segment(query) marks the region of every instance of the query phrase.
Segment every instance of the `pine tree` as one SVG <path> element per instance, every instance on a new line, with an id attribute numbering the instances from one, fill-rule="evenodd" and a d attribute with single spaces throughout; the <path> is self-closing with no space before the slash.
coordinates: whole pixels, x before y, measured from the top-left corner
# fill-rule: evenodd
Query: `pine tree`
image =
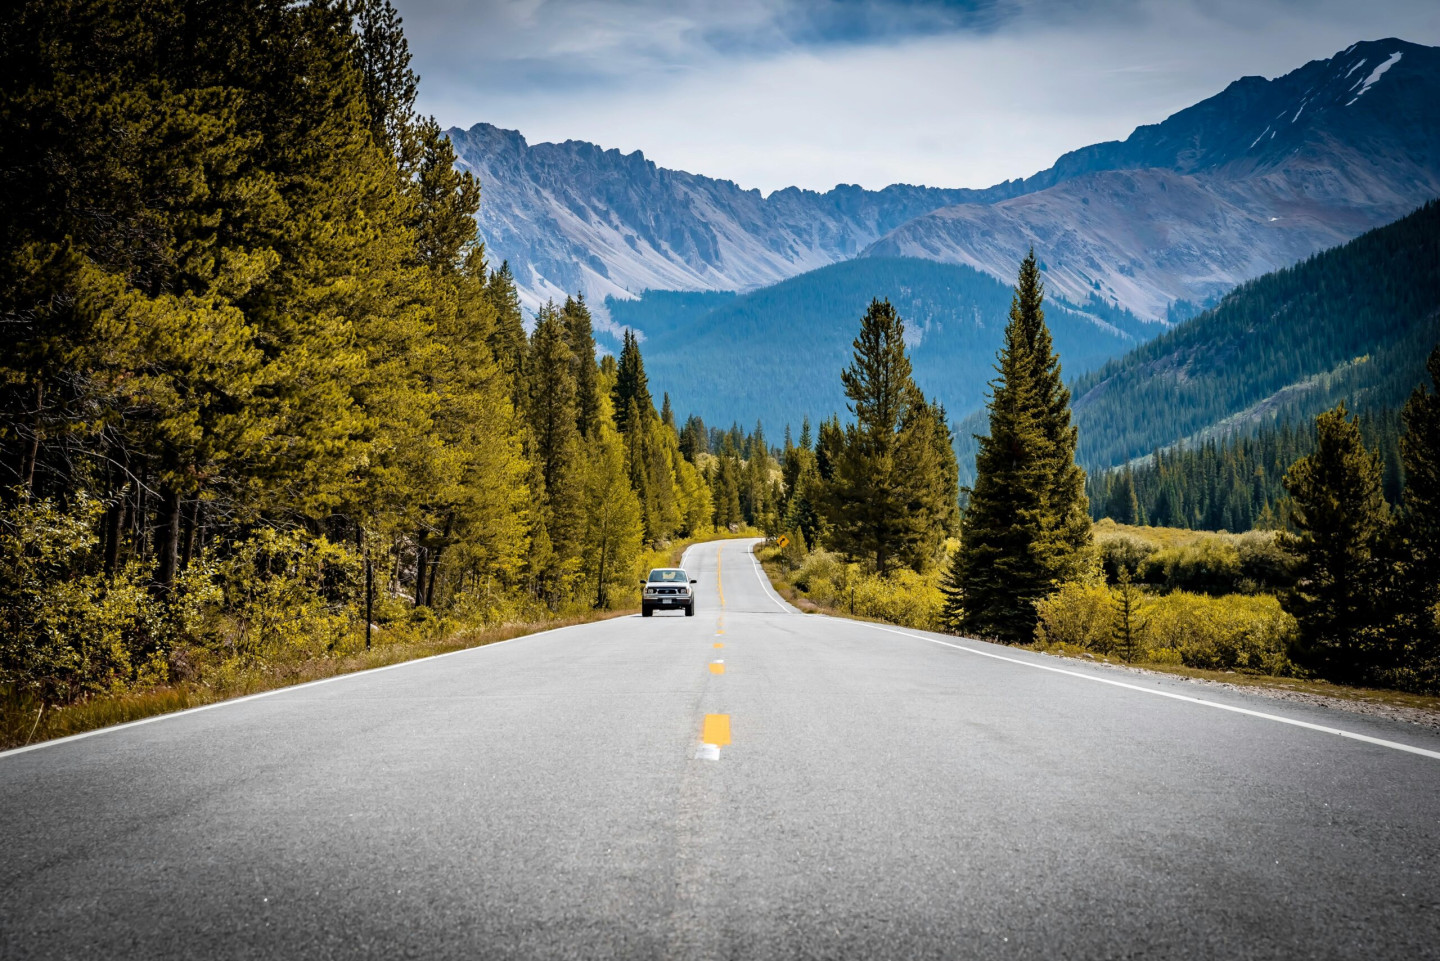
<path id="1" fill-rule="evenodd" d="M 525 360 L 528 350 L 528 342 L 523 322 L 523 316 L 513 275 L 507 262 L 502 262 L 500 269 L 491 273 L 487 282 L 486 296 L 496 313 L 496 322 L 490 337 L 491 352 L 512 385 L 512 401 L 518 410 L 526 404 L 527 389 Z"/>
<path id="2" fill-rule="evenodd" d="M 567 337 L 573 356 L 576 385 L 577 425 L 580 436 L 586 438 L 593 436 L 600 428 L 601 406 L 598 390 L 598 368 L 595 358 L 595 344 L 592 319 L 583 295 L 567 299 L 560 312 L 566 324 Z"/>
<path id="3" fill-rule="evenodd" d="M 564 322 L 552 303 L 541 309 L 529 348 L 530 368 L 527 420 L 533 441 L 532 452 L 540 482 L 535 488 L 544 491 L 541 514 L 555 561 L 544 573 L 546 594 L 553 599 L 562 596 L 576 565 L 582 525 L 580 451 L 573 358 Z"/>
<path id="4" fill-rule="evenodd" d="M 1398 528 L 1402 559 L 1399 609 L 1401 634 L 1408 650 L 1406 659 L 1415 676 L 1412 687 L 1431 692 L 1440 690 L 1440 345 L 1428 356 L 1427 367 L 1433 390 L 1417 387 L 1403 409 L 1404 433 L 1399 443 L 1406 483 L 1401 504 Z"/>
<path id="5" fill-rule="evenodd" d="M 1389 516 L 1381 490 L 1380 458 L 1364 446 L 1356 419 L 1348 419 L 1344 403 L 1316 418 L 1317 442 L 1314 452 L 1296 462 L 1285 475 L 1284 485 L 1292 500 L 1292 521 L 1298 533 L 1285 538 L 1287 546 L 1300 560 L 1296 587 L 1282 595 L 1282 605 L 1298 619 L 1301 636 L 1291 656 L 1299 663 L 1335 680 L 1355 684 L 1382 666 L 1389 655 L 1379 634 L 1379 602 L 1382 574 L 1378 547 Z"/>
<path id="6" fill-rule="evenodd" d="M 584 526 L 581 551 L 584 575 L 592 588 L 594 607 L 602 609 L 611 606 L 613 599 L 629 590 L 635 576 L 635 566 L 641 545 L 642 531 L 640 503 L 627 478 L 624 451 L 619 435 L 607 426 L 602 426 L 586 441 L 583 506 Z"/>
<path id="7" fill-rule="evenodd" d="M 824 513 L 832 546 L 853 558 L 864 558 L 881 574 L 903 565 L 921 569 L 932 560 L 950 511 L 944 503 L 946 473 L 935 414 L 913 382 L 903 334 L 903 322 L 889 303 L 875 300 L 863 318 L 851 365 L 841 375 L 855 423 L 845 428 L 828 489 Z"/>
<path id="8" fill-rule="evenodd" d="M 1135 585 L 1128 565 L 1121 563 L 1119 567 L 1116 587 L 1113 592 L 1115 618 L 1112 633 L 1112 645 L 1117 654 L 1127 662 L 1132 662 L 1144 652 L 1140 634 L 1143 627 L 1139 615 L 1140 590 Z"/>
<path id="9" fill-rule="evenodd" d="M 1082 575 L 1094 562 L 1084 476 L 1074 462 L 1075 429 L 1070 424 L 1067 394 L 1043 315 L 1043 290 L 1033 252 L 1022 262 L 989 404 L 990 435 L 977 438 L 976 475 L 962 529 L 961 544 L 943 581 L 946 626 L 1013 643 L 1030 643 L 1036 623 L 1035 604 L 1065 580 Z"/>
<path id="10" fill-rule="evenodd" d="M 648 419 L 655 416 L 653 400 L 648 388 L 648 382 L 637 340 L 633 332 L 626 328 L 623 335 L 622 349 L 618 362 L 616 379 L 612 394 L 613 406 L 617 414 L 626 411 L 630 402 L 634 402 L 640 414 Z"/>

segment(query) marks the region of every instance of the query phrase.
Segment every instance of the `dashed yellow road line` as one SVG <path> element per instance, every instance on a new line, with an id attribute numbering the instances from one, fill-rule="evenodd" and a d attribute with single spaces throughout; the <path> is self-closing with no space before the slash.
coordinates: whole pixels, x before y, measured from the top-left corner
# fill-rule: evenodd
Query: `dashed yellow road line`
<path id="1" fill-rule="evenodd" d="M 723 590 L 723 579 L 722 575 L 723 555 L 723 548 L 717 548 L 717 569 L 716 573 L 717 579 L 717 594 L 722 609 L 725 605 L 725 600 Z"/>
<path id="2" fill-rule="evenodd" d="M 717 642 L 713 644 L 713 648 L 719 649 L 724 647 L 724 643 Z"/>
<path id="3" fill-rule="evenodd" d="M 729 714 L 707 714 L 703 722 L 701 738 L 702 743 L 717 746 L 723 746 L 731 744 L 730 719 Z"/>
<path id="4" fill-rule="evenodd" d="M 709 664 L 710 673 L 718 675 L 724 674 L 725 670 L 723 661 L 716 661 Z"/>

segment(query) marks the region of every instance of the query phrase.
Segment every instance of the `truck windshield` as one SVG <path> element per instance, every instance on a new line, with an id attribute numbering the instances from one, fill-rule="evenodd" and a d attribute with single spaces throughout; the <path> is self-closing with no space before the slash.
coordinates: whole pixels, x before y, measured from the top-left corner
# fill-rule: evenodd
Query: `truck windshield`
<path id="1" fill-rule="evenodd" d="M 651 570 L 649 577 L 649 582 L 676 582 L 683 583 L 688 580 L 684 571 L 677 569 L 669 570 Z"/>

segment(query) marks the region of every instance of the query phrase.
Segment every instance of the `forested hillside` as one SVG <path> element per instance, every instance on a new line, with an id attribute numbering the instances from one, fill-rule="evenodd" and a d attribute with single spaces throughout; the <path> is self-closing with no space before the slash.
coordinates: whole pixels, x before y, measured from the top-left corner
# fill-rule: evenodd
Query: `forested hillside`
<path id="1" fill-rule="evenodd" d="M 598 365 L 589 311 L 581 297 L 543 307 L 528 336 L 510 270 L 487 262 L 474 230 L 480 191 L 432 120 L 414 114 L 416 83 L 398 16 L 388 0 L 109 3 L 36 0 L 0 19 L 0 601 L 0 741 L 22 705 L 36 720 L 48 705 L 175 681 L 210 686 L 383 642 L 632 604 L 645 548 L 760 517 L 775 483 L 763 440 L 750 460 L 682 445 L 668 401 L 657 412 L 637 342 Z"/>
<path id="2" fill-rule="evenodd" d="M 658 384 L 685 395 L 694 410 L 709 421 L 738 416 L 741 422 L 790 423 L 807 414 L 817 419 L 844 408 L 845 398 L 832 372 L 845 364 L 850 352 L 851 325 L 873 298 L 888 299 L 904 320 L 917 383 L 952 413 L 965 413 L 981 406 L 1010 303 L 1011 288 L 971 268 L 909 258 L 865 258 L 832 265 L 747 294 L 650 292 L 636 301 L 607 300 L 612 321 L 642 331 L 652 376 Z M 1097 301 L 1082 308 L 1052 301 L 1049 315 L 1068 373 L 1088 370 L 1164 329 Z"/>
<path id="3" fill-rule="evenodd" d="M 1118 523 L 1233 532 L 1286 527 L 1289 511 L 1283 480 L 1291 465 L 1314 450 L 1316 433 L 1313 420 L 1264 426 L 1253 435 L 1237 435 L 1158 452 L 1136 465 L 1090 474 L 1089 498 L 1093 518 L 1109 517 Z M 1401 418 L 1398 410 L 1386 408 L 1360 416 L 1359 427 L 1364 444 L 1380 454 L 1382 492 L 1389 504 L 1399 504 L 1404 480 L 1400 457 Z"/>
<path id="4" fill-rule="evenodd" d="M 1242 285 L 1209 311 L 1073 382 L 1081 461 L 1091 469 L 1120 464 L 1175 443 L 1248 430 L 1266 423 L 1300 422 L 1344 399 L 1359 410 L 1397 407 L 1425 376 L 1424 359 L 1440 337 L 1440 203 L 1432 202 L 1407 217 L 1301 263 Z"/>

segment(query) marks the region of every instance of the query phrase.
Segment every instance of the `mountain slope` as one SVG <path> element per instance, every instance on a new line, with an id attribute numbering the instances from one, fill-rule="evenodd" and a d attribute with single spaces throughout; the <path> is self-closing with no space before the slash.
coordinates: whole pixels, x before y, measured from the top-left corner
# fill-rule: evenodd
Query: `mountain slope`
<path id="1" fill-rule="evenodd" d="M 1079 458 L 1090 467 L 1112 466 L 1186 439 L 1196 440 L 1251 429 L 1254 425 L 1309 417 L 1345 398 L 1353 407 L 1397 405 L 1423 377 L 1424 357 L 1440 339 L 1440 201 L 1297 265 L 1249 282 L 1225 297 L 1219 305 L 1073 383 L 1075 420 L 1079 428 Z"/>
<path id="2" fill-rule="evenodd" d="M 708 420 L 737 417 L 748 428 L 757 418 L 772 428 L 846 411 L 839 373 L 849 362 L 862 315 L 872 298 L 890 299 L 904 319 L 917 383 L 954 413 L 981 405 L 1011 301 L 1011 288 L 973 269 L 921 260 L 868 258 L 838 263 L 747 294 L 655 292 L 634 301 L 609 301 L 614 321 L 641 330 L 651 389 L 685 397 L 689 410 Z M 1098 304 L 1086 309 L 1052 301 L 1046 311 L 1068 371 L 1089 370 L 1135 346 L 1147 324 Z"/>
<path id="3" fill-rule="evenodd" d="M 1248 280 L 1397 218 L 1440 193 L 1440 49 L 1384 40 L 1362 43 L 1273 80 L 1251 76 L 1155 125 L 1141 126 L 1126 141 L 1097 144 L 1064 155 L 1047 171 L 980 190 L 895 186 L 872 192 L 845 185 L 824 193 L 789 188 L 766 197 L 728 182 L 658 167 L 637 152 L 626 155 L 582 142 L 528 144 L 520 134 L 484 124 L 449 131 L 461 166 L 475 171 L 484 189 L 479 224 L 493 263 L 509 259 L 528 307 L 581 290 L 596 304 L 648 290 L 750 290 L 856 255 L 917 257 L 969 265 L 1005 282 L 1032 243 L 1046 265 L 1050 290 L 1077 302 L 1102 296 L 1150 320 L 1163 317 L 1171 300 L 1205 302 Z"/>
<path id="4" fill-rule="evenodd" d="M 609 296 L 624 298 L 647 289 L 742 290 L 766 285 L 852 256 L 890 230 L 920 214 L 966 199 L 972 192 L 896 185 L 875 192 L 844 184 L 824 193 L 790 188 L 763 197 L 758 190 L 743 190 L 734 183 L 658 167 L 637 151 L 627 155 L 583 142 L 528 144 L 521 134 L 481 123 L 468 130 L 448 130 L 462 168 L 472 170 L 481 181 L 484 201 L 477 219 L 492 261 L 509 260 L 527 306 L 533 308 L 545 299 L 581 291 L 597 303 Z"/>
<path id="5" fill-rule="evenodd" d="M 996 265 L 1014 264 L 1032 244 L 1047 262 L 1046 279 L 1051 291 L 1073 299 L 1093 294 L 1116 301 L 1144 317 L 1160 317 L 1175 298 L 1205 301 L 1239 284 L 1396 219 L 1440 193 L 1440 49 L 1388 40 L 1357 44 L 1331 59 L 1316 61 L 1273 81 L 1251 76 L 1235 82 L 1223 92 L 1156 125 L 1138 128 L 1126 141 L 1095 145 L 1062 157 L 1052 169 L 1019 185 L 1021 195 L 992 202 L 967 202 L 917 217 L 867 248 L 869 256 L 914 256 L 970 265 L 999 276 Z"/>

